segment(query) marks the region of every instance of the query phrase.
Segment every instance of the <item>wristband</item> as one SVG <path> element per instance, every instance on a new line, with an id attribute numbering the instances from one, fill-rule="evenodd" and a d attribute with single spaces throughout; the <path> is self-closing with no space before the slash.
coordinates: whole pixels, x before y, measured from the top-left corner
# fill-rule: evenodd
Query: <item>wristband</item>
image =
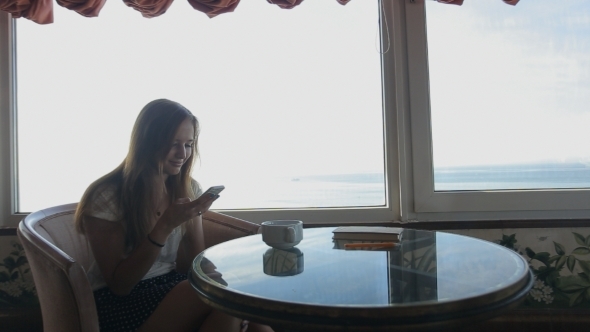
<path id="1" fill-rule="evenodd" d="M 164 244 L 161 244 L 157 242 L 152 239 L 151 238 L 149 234 L 147 234 L 147 239 L 154 245 L 161 248 L 164 247 Z"/>

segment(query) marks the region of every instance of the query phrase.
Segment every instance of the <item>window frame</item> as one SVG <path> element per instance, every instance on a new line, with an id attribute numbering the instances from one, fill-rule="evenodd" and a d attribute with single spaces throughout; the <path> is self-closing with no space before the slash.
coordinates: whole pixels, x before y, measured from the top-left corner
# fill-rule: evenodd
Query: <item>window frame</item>
<path id="1" fill-rule="evenodd" d="M 384 142 L 386 207 L 306 209 L 216 210 L 236 217 L 255 222 L 276 219 L 300 219 L 311 225 L 375 223 L 458 222 L 458 227 L 467 226 L 466 221 L 506 221 L 503 226 L 517 221 L 528 220 L 538 223 L 542 220 L 590 220 L 590 211 L 586 202 L 590 201 L 590 190 L 544 190 L 460 192 L 435 192 L 431 140 L 425 0 L 401 0 L 397 1 L 380 1 L 381 30 L 380 34 L 383 53 L 381 58 L 382 72 L 383 130 Z M 16 79 L 15 30 L 14 20 L 6 12 L 0 12 L 0 157 L 0 226 L 14 227 L 27 215 L 16 213 L 17 188 L 16 103 L 14 83 Z"/>
<path id="2" fill-rule="evenodd" d="M 0 157 L 0 227 L 5 226 L 15 226 L 27 215 L 15 213 L 16 210 L 15 205 L 17 194 L 15 188 L 17 188 L 16 146 L 15 135 L 16 124 L 15 101 L 16 101 L 14 88 L 15 72 L 15 46 L 14 42 L 15 32 L 15 26 L 10 14 L 0 11 Z"/>
<path id="3" fill-rule="evenodd" d="M 3 97 L 0 103 L 0 110 L 2 130 L 0 137 L 0 155 L 4 156 L 0 171 L 5 175 L 0 183 L 2 194 L 0 201 L 0 226 L 14 227 L 27 215 L 23 213 L 17 213 L 18 185 L 17 167 L 16 122 L 17 115 L 15 83 L 16 79 L 16 25 L 10 15 L 4 12 L 0 12 L 0 23 L 6 33 L 0 40 L 0 48 L 3 56 L 0 60 L 0 65 L 3 75 L 0 84 L 2 91 L 7 93 L 7 98 Z M 383 101 L 384 141 L 384 157 L 386 202 L 385 206 L 373 207 L 330 208 L 314 209 L 272 209 L 250 210 L 214 210 L 257 223 L 267 220 L 278 219 L 300 219 L 309 224 L 349 223 L 382 222 L 390 222 L 400 219 L 399 212 L 399 195 L 396 189 L 395 178 L 387 174 L 397 174 L 397 165 L 396 154 L 389 146 L 395 146 L 395 132 L 387 122 L 390 114 L 395 114 L 385 103 L 386 98 L 382 96 Z M 394 52 L 388 52 L 382 58 L 382 62 L 387 62 L 386 58 L 391 56 Z M 382 76 L 383 91 L 388 91 L 387 85 Z M 385 12 L 381 10 L 381 15 Z"/>
<path id="4" fill-rule="evenodd" d="M 403 19 L 407 22 L 405 38 L 409 41 L 405 46 L 407 57 L 408 92 L 411 106 L 407 109 L 399 109 L 411 119 L 411 146 L 406 146 L 412 153 L 412 158 L 406 158 L 407 168 L 413 169 L 413 193 L 407 193 L 413 200 L 408 217 L 424 221 L 443 220 L 497 220 L 534 219 L 585 219 L 590 217 L 589 205 L 590 197 L 590 189 L 573 189 L 502 191 L 475 191 L 435 192 L 432 147 L 429 88 L 426 8 L 424 0 L 398 1 L 394 19 Z"/>

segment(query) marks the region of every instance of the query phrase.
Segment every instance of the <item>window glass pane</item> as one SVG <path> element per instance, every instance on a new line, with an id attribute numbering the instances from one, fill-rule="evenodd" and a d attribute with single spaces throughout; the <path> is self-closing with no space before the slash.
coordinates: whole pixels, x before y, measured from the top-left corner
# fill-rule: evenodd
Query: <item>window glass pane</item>
<path id="1" fill-rule="evenodd" d="M 333 1 L 308 1 L 291 10 L 283 10 L 264 1 L 242 1 L 235 12 L 209 19 L 205 14 L 192 9 L 188 3 L 176 3 L 161 17 L 147 19 L 121 2 L 108 1 L 97 19 L 84 17 L 55 5 L 55 23 L 43 26 L 21 19 L 17 21 L 19 211 L 26 212 L 54 205 L 78 201 L 88 184 L 118 165 L 125 155 L 133 122 L 142 107 L 152 99 L 167 98 L 180 102 L 194 112 L 201 123 L 200 158 L 193 175 L 205 187 L 222 184 L 227 187 L 213 208 L 222 209 L 385 206 L 384 159 L 378 7 L 378 1 L 354 1 L 342 7 Z"/>
<path id="2" fill-rule="evenodd" d="M 431 2 L 426 2 L 435 191 L 470 190 L 572 188 L 588 188 L 590 184 L 590 108 L 590 2 L 581 0 L 557 2 L 550 0 L 521 1 L 515 6 L 509 6 L 498 0 L 466 1 L 461 7 Z"/>

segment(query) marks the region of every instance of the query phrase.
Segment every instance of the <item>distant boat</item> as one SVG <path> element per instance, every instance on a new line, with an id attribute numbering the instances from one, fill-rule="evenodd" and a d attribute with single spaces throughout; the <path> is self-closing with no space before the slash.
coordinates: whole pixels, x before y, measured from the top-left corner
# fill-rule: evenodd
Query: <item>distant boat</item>
<path id="1" fill-rule="evenodd" d="M 301 180 L 298 178 L 292 178 L 291 181 L 295 181 L 296 182 Z"/>

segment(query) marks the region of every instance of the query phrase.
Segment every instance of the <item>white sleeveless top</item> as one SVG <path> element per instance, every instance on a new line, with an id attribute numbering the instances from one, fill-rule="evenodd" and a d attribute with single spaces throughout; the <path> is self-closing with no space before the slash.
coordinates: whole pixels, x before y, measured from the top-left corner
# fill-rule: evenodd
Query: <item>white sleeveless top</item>
<path id="1" fill-rule="evenodd" d="M 87 213 L 89 216 L 114 222 L 122 222 L 122 213 L 119 209 L 115 200 L 115 185 L 105 185 L 98 188 L 90 205 Z M 155 262 L 142 280 L 165 274 L 175 269 L 177 253 L 180 242 L 182 238 L 182 231 L 180 226 L 173 230 L 166 242 Z M 106 283 L 103 277 L 96 260 L 92 258 L 91 265 L 87 272 L 87 276 L 93 291 L 106 287 Z M 197 181 L 192 180 L 192 185 L 196 198 L 202 194 L 202 189 Z"/>

